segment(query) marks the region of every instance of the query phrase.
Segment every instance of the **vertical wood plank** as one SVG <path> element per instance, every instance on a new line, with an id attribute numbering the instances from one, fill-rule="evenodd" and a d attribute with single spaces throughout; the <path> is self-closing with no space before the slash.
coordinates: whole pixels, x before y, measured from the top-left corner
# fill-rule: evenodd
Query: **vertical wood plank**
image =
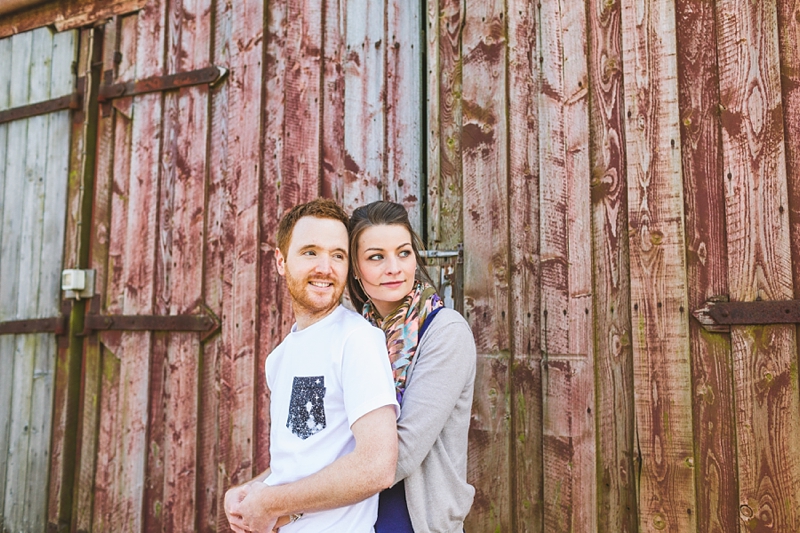
<path id="1" fill-rule="evenodd" d="M 589 30 L 588 68 L 590 93 L 590 153 L 592 217 L 594 316 L 595 320 L 597 452 L 598 492 L 598 531 L 616 531 L 620 533 L 638 532 L 637 505 L 634 478 L 634 387 L 631 339 L 629 258 L 627 234 L 628 216 L 622 63 L 622 29 L 620 4 L 591 0 L 587 5 L 587 19 Z"/>
<path id="2" fill-rule="evenodd" d="M 0 230 L 0 297 L 2 302 L 14 302 L 0 307 L 0 320 L 12 320 L 16 318 L 16 298 L 12 296 L 17 284 L 11 281 L 16 278 L 17 240 L 12 234 L 18 224 L 18 210 L 22 207 L 20 203 L 10 200 L 18 195 L 21 182 L 7 179 L 12 174 L 14 168 L 21 163 L 22 157 L 7 157 L 8 153 L 22 153 L 14 150 L 19 146 L 20 127 L 26 124 L 23 120 L 0 125 L 0 199 L 0 219 L 2 223 Z M 10 425 L 14 359 L 14 336 L 5 335 L 0 337 L 0 363 L 7 371 L 0 376 L 0 453 L 7 454 Z M 14 58 L 18 61 L 26 59 L 13 54 L 16 40 L 29 39 L 29 35 L 0 39 L 0 56 L 5 64 L 11 67 L 0 70 L 0 109 L 9 109 L 20 97 L 12 98 L 12 73 L 20 69 Z M 0 467 L 0 514 L 5 507 L 6 461 Z"/>
<path id="3" fill-rule="evenodd" d="M 718 50 L 719 55 L 723 162 L 726 202 L 729 282 L 731 301 L 792 299 L 793 295 L 787 181 L 780 79 L 776 2 L 763 2 L 744 6 L 725 0 L 717 2 Z M 796 328 L 791 326 L 742 326 L 731 328 L 737 416 L 739 495 L 741 530 L 770 531 L 797 530 L 800 526 L 800 397 L 798 390 Z"/>
<path id="4" fill-rule="evenodd" d="M 543 483 L 541 329 L 536 325 L 540 315 L 540 232 L 538 106 L 539 76 L 537 19 L 538 12 L 532 2 L 523 1 L 508 2 L 508 37 L 509 99 L 508 103 L 509 137 L 509 205 L 510 287 L 511 295 L 509 328 L 513 358 L 512 372 L 511 431 L 514 447 L 509 461 L 512 483 L 512 502 L 516 532 L 543 533 Z"/>
<path id="5" fill-rule="evenodd" d="M 39 264 L 35 267 L 39 280 L 36 317 L 55 317 L 60 311 L 60 278 L 64 249 L 71 122 L 68 110 L 48 115 L 47 141 L 42 149 L 46 152 L 42 176 L 43 186 L 41 233 L 36 238 L 41 248 Z M 47 522 L 48 481 L 50 477 L 51 429 L 53 424 L 54 388 L 56 369 L 56 337 L 51 334 L 40 334 L 34 365 L 30 429 L 31 437 L 28 459 L 29 480 L 28 485 L 29 501 L 27 522 L 35 529 L 44 529 Z M 74 85 L 73 64 L 76 58 L 76 30 L 53 35 L 50 53 L 49 99 L 72 93 Z M 52 481 L 57 481 L 58 472 L 53 470 Z"/>
<path id="6" fill-rule="evenodd" d="M 467 529 L 478 531 L 514 530 L 508 453 L 512 450 L 507 420 L 510 415 L 510 386 L 509 379 L 510 353 L 508 320 L 509 292 L 508 182 L 506 33 L 504 1 L 486 0 L 471 3 L 465 13 L 463 33 L 463 127 L 462 131 L 464 216 L 463 221 L 465 255 L 464 274 L 466 315 L 475 336 L 478 358 L 475 396 L 470 434 L 469 480 L 477 490 Z"/>
<path id="7" fill-rule="evenodd" d="M 322 104 L 320 117 L 322 134 L 321 159 L 321 192 L 322 196 L 332 198 L 341 203 L 343 199 L 344 189 L 344 139 L 345 79 L 344 75 L 345 19 L 346 0 L 325 0 L 323 15 L 324 24 L 323 37 L 322 93 L 321 98 Z"/>
<path id="8" fill-rule="evenodd" d="M 422 201 L 422 168 L 421 123 L 423 102 L 421 92 L 422 59 L 421 22 L 421 1 L 404 2 L 388 1 L 387 6 L 386 21 L 387 31 L 385 39 L 386 45 L 386 130 L 385 145 L 386 171 L 383 177 L 384 198 L 404 205 L 408 211 L 411 223 L 418 232 L 422 234 Z"/>
<path id="9" fill-rule="evenodd" d="M 221 390 L 227 390 L 222 378 L 222 368 L 224 353 L 228 346 L 223 322 L 223 334 L 214 336 L 204 345 L 201 386 L 205 393 L 200 395 L 198 447 L 198 531 L 205 532 L 224 531 L 228 526 L 223 507 L 223 496 L 228 484 L 225 446 L 231 442 L 225 438 L 225 426 L 231 422 L 230 414 L 224 409 Z M 229 203 L 227 180 L 230 175 L 229 128 L 229 82 L 221 85 L 211 93 L 211 118 L 209 137 L 207 141 L 209 166 L 206 214 L 206 236 L 204 279 L 204 302 L 218 317 L 223 318 L 225 288 L 223 276 L 226 268 L 226 248 L 233 238 L 227 227 Z M 232 23 L 231 5 L 226 2 L 214 2 L 214 38 L 213 63 L 230 69 L 232 48 L 231 35 Z"/>
<path id="10" fill-rule="evenodd" d="M 385 171 L 385 57 L 383 48 L 386 44 L 384 32 L 386 1 L 346 0 L 346 36 L 344 137 L 345 151 L 345 181 L 343 197 L 345 211 L 350 212 L 357 207 L 382 198 L 384 183 L 382 178 Z"/>
<path id="11" fill-rule="evenodd" d="M 728 293 L 727 243 L 725 233 L 725 199 L 720 132 L 718 119 L 719 87 L 716 46 L 709 46 L 709 35 L 717 35 L 714 8 L 708 3 L 689 0 L 676 2 L 678 45 L 679 94 L 686 215 L 688 284 L 690 309 L 699 309 L 711 297 Z M 712 334 L 705 331 L 697 321 L 691 320 L 690 327 L 692 354 L 697 501 L 697 530 L 719 533 L 738 529 L 738 505 L 735 409 L 730 338 L 726 335 Z"/>
<path id="12" fill-rule="evenodd" d="M 14 377 L 8 450 L 4 526 L 12 530 L 45 529 L 46 487 L 32 487 L 36 474 L 30 469 L 32 460 L 31 454 L 35 448 L 40 424 L 36 423 L 41 415 L 33 411 L 37 365 L 40 352 L 47 349 L 46 334 L 16 335 L 13 372 Z M 40 269 L 42 258 L 42 234 L 44 223 L 45 176 L 47 157 L 47 146 L 39 141 L 47 136 L 50 116 L 41 115 L 27 119 L 27 131 L 21 153 L 25 153 L 25 165 L 20 174 L 10 174 L 11 178 L 23 181 L 24 192 L 14 200 L 22 203 L 19 239 L 18 277 L 16 281 L 18 287 L 16 307 L 18 317 L 22 319 L 37 317 L 40 286 Z M 50 31 L 43 28 L 32 32 L 30 50 L 31 62 L 26 66 L 23 83 L 27 85 L 27 104 L 49 100 L 53 38 Z M 45 416 L 51 416 L 49 407 Z M 46 438 L 49 445 L 49 433 Z"/>
<path id="13" fill-rule="evenodd" d="M 440 29 L 440 18 L 441 8 L 439 0 L 426 0 L 423 27 L 425 39 L 425 82 L 425 107 L 424 138 L 428 153 L 424 153 L 426 173 L 425 182 L 427 189 L 424 194 L 426 228 L 424 233 L 427 239 L 426 247 L 432 248 L 432 244 L 439 240 L 440 229 L 439 218 L 441 195 L 440 175 L 441 169 L 440 161 L 441 147 L 439 132 L 441 127 L 441 104 L 439 88 L 441 84 Z"/>
<path id="14" fill-rule="evenodd" d="M 572 2 L 542 4 L 540 11 L 542 72 L 542 86 L 540 96 L 541 182 L 542 329 L 544 357 L 543 447 L 545 476 L 544 529 L 593 531 L 596 527 L 595 451 L 594 432 L 594 388 L 592 308 L 592 283 L 591 222 L 588 111 L 588 75 L 586 59 L 586 23 L 585 6 Z"/>
<path id="15" fill-rule="evenodd" d="M 104 279 L 101 308 L 108 314 L 123 314 L 125 284 L 124 269 L 128 220 L 132 155 L 132 98 L 114 102 L 113 114 L 105 125 L 107 129 L 98 140 L 99 165 L 96 177 L 96 199 L 101 210 L 96 215 L 97 227 L 102 228 L 104 224 L 102 207 L 106 205 L 101 196 L 106 190 L 110 197 L 107 201 L 108 235 L 106 248 L 109 255 L 103 257 L 102 248 L 92 250 L 90 264 L 96 267 Z M 93 503 L 88 497 L 81 499 L 85 509 L 92 512 L 91 526 L 94 531 L 113 528 L 112 514 L 115 506 L 118 474 L 117 459 L 121 425 L 117 421 L 120 361 L 118 356 L 121 333 L 105 333 L 97 336 L 99 342 L 87 344 L 84 420 L 95 423 L 98 431 Z M 120 20 L 118 32 L 118 46 L 110 40 L 104 41 L 104 58 L 113 56 L 116 51 L 121 52 L 122 61 L 118 67 L 114 81 L 129 80 L 135 78 L 138 15 L 131 15 Z M 97 416 L 92 418 L 89 400 L 95 392 L 99 392 Z M 93 364 L 99 368 L 97 388 L 92 387 Z M 78 522 L 89 522 L 89 518 L 80 516 Z M 85 459 L 91 464 L 94 457 L 90 456 Z M 88 484 L 82 475 L 81 485 Z M 85 437 L 88 433 L 88 427 L 82 432 Z M 104 165 L 108 165 L 106 172 L 102 172 Z M 103 183 L 109 188 L 104 191 Z"/>
<path id="16" fill-rule="evenodd" d="M 78 420 L 76 457 L 77 461 L 73 501 L 72 526 L 74 530 L 90 531 L 92 527 L 93 507 L 95 500 L 95 469 L 103 455 L 98 442 L 107 437 L 100 429 L 102 346 L 98 337 L 94 336 L 85 341 L 81 370 L 80 411 Z M 111 276 L 107 269 L 113 263 L 109 260 L 110 242 L 113 236 L 111 229 L 112 184 L 115 178 L 114 152 L 116 127 L 115 122 L 116 113 L 112 112 L 107 117 L 100 113 L 98 118 L 95 184 L 92 201 L 92 228 L 88 267 L 95 270 L 96 289 L 100 295 L 107 295 L 111 286 L 108 280 Z M 114 19 L 105 25 L 102 53 L 103 71 L 113 69 L 113 58 L 116 51 L 119 19 Z M 76 246 L 70 243 L 70 238 L 77 239 L 77 222 L 82 216 L 80 184 L 71 181 L 72 199 L 70 205 L 70 231 L 68 237 L 68 254 Z M 95 45 L 92 41 L 100 36 L 84 31 L 81 37 L 81 59 L 78 72 L 84 75 L 91 69 L 92 58 L 90 51 Z M 98 507 L 102 502 L 102 493 L 98 490 Z M 70 264 L 78 264 L 78 258 L 75 254 Z M 72 165 L 80 166 L 82 159 Z M 123 56 L 123 61 L 128 60 L 128 56 Z"/>
<path id="17" fill-rule="evenodd" d="M 429 246 L 452 250 L 463 241 L 464 230 L 462 226 L 463 208 L 463 194 L 462 137 L 463 115 L 462 95 L 463 91 L 462 48 L 462 37 L 465 9 L 460 0 L 439 0 L 435 17 L 431 22 L 432 0 L 429 9 L 429 31 L 437 33 L 437 62 L 429 67 L 438 71 L 435 79 L 429 76 L 429 92 L 436 95 L 436 110 L 431 103 L 428 115 L 437 122 L 430 122 L 431 136 L 437 136 L 438 160 L 434 166 L 429 168 L 428 194 Z M 431 160 L 436 156 L 431 152 Z"/>
<path id="18" fill-rule="evenodd" d="M 160 189 L 159 226 L 159 246 L 156 257 L 157 279 L 156 307 L 168 315 L 197 313 L 202 301 L 206 156 L 208 86 L 197 86 L 165 94 L 164 125 L 164 140 Z M 166 345 L 162 374 L 152 373 L 151 412 L 156 412 L 154 401 L 162 404 L 163 422 L 152 418 L 151 424 L 163 423 L 162 440 L 157 442 L 151 430 L 150 453 L 156 458 L 155 471 L 159 470 L 158 458 L 163 460 L 163 483 L 160 502 L 158 486 L 154 492 L 155 498 L 145 504 L 147 512 L 163 510 L 163 530 L 168 531 L 195 530 L 197 487 L 197 442 L 199 361 L 201 348 L 198 334 L 174 333 L 163 338 Z M 171 4 L 168 16 L 169 31 L 167 63 L 167 72 L 171 74 L 199 69 L 209 65 L 211 0 L 185 0 Z M 163 391 L 159 394 L 157 380 L 163 380 Z M 155 359 L 160 354 L 154 353 L 153 368 L 157 367 Z M 153 516 L 157 524 L 160 517 Z"/>
<path id="19" fill-rule="evenodd" d="M 258 323 L 259 221 L 259 182 L 261 163 L 262 86 L 262 62 L 264 27 L 264 11 L 260 3 L 233 3 L 228 12 L 230 19 L 230 71 L 227 86 L 228 176 L 226 182 L 227 209 L 225 222 L 225 259 L 223 279 L 222 337 L 225 346 L 221 362 L 220 425 L 221 498 L 228 486 L 249 480 L 254 474 L 254 423 L 256 382 L 259 372 L 256 355 Z M 224 524 L 225 517 L 220 508 L 219 521 Z"/>
<path id="20" fill-rule="evenodd" d="M 626 0 L 622 2 L 624 88 L 626 113 L 626 134 L 632 314 L 636 424 L 641 461 L 637 484 L 640 530 L 664 529 L 690 533 L 696 530 L 691 381 L 687 301 L 685 245 L 678 106 L 675 13 L 673 4 Z"/>

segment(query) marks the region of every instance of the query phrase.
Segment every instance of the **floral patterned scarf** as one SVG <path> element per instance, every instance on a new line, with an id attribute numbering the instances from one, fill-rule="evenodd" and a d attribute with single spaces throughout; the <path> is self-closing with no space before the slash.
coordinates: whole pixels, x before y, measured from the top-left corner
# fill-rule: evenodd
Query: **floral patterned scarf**
<path id="1" fill-rule="evenodd" d="M 408 368 L 414 357 L 419 340 L 419 331 L 428 316 L 435 310 L 444 306 L 443 302 L 436 292 L 435 288 L 428 283 L 417 280 L 413 289 L 396 309 L 386 317 L 379 317 L 370 300 L 365 304 L 362 313 L 372 324 L 382 329 L 386 333 L 388 353 L 393 372 L 398 401 L 400 404 L 404 392 Z"/>

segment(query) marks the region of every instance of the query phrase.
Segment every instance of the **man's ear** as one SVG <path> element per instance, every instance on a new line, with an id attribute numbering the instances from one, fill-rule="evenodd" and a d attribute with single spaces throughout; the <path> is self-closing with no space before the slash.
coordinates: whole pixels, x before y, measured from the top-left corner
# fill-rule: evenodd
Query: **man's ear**
<path id="1" fill-rule="evenodd" d="M 285 274 L 285 259 L 281 252 L 279 248 L 275 248 L 275 255 L 276 267 L 279 275 L 284 276 Z"/>

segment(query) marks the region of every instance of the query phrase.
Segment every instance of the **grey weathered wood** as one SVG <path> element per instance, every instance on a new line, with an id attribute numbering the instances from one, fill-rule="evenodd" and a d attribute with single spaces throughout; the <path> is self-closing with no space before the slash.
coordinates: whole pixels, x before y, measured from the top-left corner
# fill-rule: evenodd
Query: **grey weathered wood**
<path id="1" fill-rule="evenodd" d="M 7 448 L 10 407 L 13 360 L 12 345 L 14 341 L 13 336 L 0 336 L 0 367 L 7 369 L 0 376 L 0 453 L 4 458 Z M 5 206 L 6 187 L 11 183 L 6 179 L 9 162 L 6 157 L 9 139 L 8 134 L 12 124 L 2 124 L 0 128 L 0 221 L 4 222 L 0 226 L 0 287 L 4 287 L 11 284 L 3 283 L 6 258 L 4 240 L 4 233 L 9 234 L 5 221 L 6 217 Z M 11 73 L 9 68 L 0 69 L 0 109 L 10 108 L 10 93 Z M 12 38 L 0 39 L 0 64 L 11 65 L 12 57 Z M 7 304 L 8 300 L 2 299 L 5 294 L 4 289 L 0 288 L 0 316 L 0 320 L 8 320 L 12 318 L 16 306 Z M 0 514 L 4 508 L 5 480 L 5 461 L 0 466 Z M 10 210 L 18 207 L 17 203 L 8 203 Z M 16 161 L 18 157 L 11 160 Z"/>
<path id="2" fill-rule="evenodd" d="M 382 198 L 378 184 L 384 185 L 381 180 L 384 169 L 384 121 L 383 92 L 385 88 L 384 79 L 384 23 L 385 9 L 384 2 L 370 2 L 363 0 L 349 0 L 347 4 L 346 25 L 345 100 L 345 181 L 343 199 L 344 207 L 349 212 L 356 207 Z"/>
<path id="3" fill-rule="evenodd" d="M 46 149 L 44 180 L 44 192 L 41 234 L 37 240 L 41 243 L 41 254 L 38 268 L 34 267 L 33 276 L 38 270 L 39 286 L 36 310 L 36 316 L 41 318 L 58 315 L 60 295 L 60 275 L 64 246 L 65 218 L 69 158 L 70 114 L 67 110 L 48 115 L 47 141 L 42 149 Z M 38 334 L 33 370 L 30 430 L 28 457 L 28 481 L 24 498 L 27 503 L 25 521 L 35 531 L 44 530 L 46 523 L 47 495 L 56 353 L 55 335 L 50 334 Z M 55 35 L 52 42 L 49 99 L 73 92 L 74 82 L 71 66 L 76 54 L 77 34 L 74 30 Z"/>
<path id="4" fill-rule="evenodd" d="M 24 176 L 26 160 L 24 149 L 27 133 L 28 121 L 16 121 L 8 125 L 8 153 L 23 154 L 8 160 L 6 167 L 6 179 L 4 196 L 15 201 L 6 202 L 3 215 L 3 239 L 0 245 L 0 257 L 2 257 L 2 270 L 0 270 L 0 300 L 3 304 L 5 319 L 18 318 L 17 307 L 19 261 L 20 255 L 20 239 L 23 202 L 19 201 L 23 196 L 25 189 L 23 179 L 8 179 L 10 176 Z M 18 395 L 15 389 L 17 360 L 15 356 L 17 341 L 15 336 L 2 339 L 2 347 L 7 366 L 3 374 L 8 382 L 1 388 L 12 391 L 7 402 L 3 404 L 3 419 L 2 452 L 5 457 L 4 470 L 0 476 L 3 522 L 11 527 L 14 523 L 8 519 L 13 498 L 8 498 L 9 484 L 7 480 L 12 480 L 12 488 L 16 492 L 15 464 L 17 455 L 12 455 L 12 444 L 18 436 L 13 425 L 14 406 L 11 400 Z M 29 96 L 27 81 L 31 58 L 32 38 L 31 34 L 23 34 L 12 38 L 9 101 L 9 107 L 26 104 Z"/>
<path id="5" fill-rule="evenodd" d="M 15 531 L 28 531 L 43 530 L 46 491 L 31 486 L 29 458 L 33 428 L 32 420 L 51 414 L 33 412 L 34 380 L 37 352 L 45 347 L 40 344 L 43 335 L 17 335 L 16 342 L 9 451 L 6 493 L 5 526 Z M 21 199 L 23 207 L 21 224 L 18 280 L 17 311 L 20 318 L 36 318 L 40 280 L 38 273 L 42 255 L 42 238 L 44 219 L 44 178 L 46 170 L 47 144 L 41 141 L 48 136 L 49 116 L 41 115 L 29 119 L 25 146 L 26 162 L 23 176 L 9 176 L 24 181 L 24 192 Z M 32 32 L 31 60 L 28 72 L 29 95 L 27 104 L 49 99 L 53 40 L 51 32 L 46 28 Z"/>

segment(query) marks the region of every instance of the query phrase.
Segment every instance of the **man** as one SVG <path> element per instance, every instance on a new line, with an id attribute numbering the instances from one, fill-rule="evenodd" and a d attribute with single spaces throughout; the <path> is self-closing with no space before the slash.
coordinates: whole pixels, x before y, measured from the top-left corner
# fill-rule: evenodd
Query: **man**
<path id="1" fill-rule="evenodd" d="M 334 201 L 319 199 L 295 207 L 280 220 L 277 237 L 276 262 L 278 273 L 286 279 L 297 324 L 267 359 L 265 371 L 271 400 L 270 469 L 245 484 L 230 489 L 225 496 L 225 510 L 233 531 L 270 532 L 279 517 L 292 516 L 290 523 L 281 527 L 281 533 L 372 532 L 377 512 L 377 492 L 393 484 L 397 453 L 396 418 L 399 412 L 383 333 L 358 315 L 340 305 L 348 271 L 347 215 Z"/>

